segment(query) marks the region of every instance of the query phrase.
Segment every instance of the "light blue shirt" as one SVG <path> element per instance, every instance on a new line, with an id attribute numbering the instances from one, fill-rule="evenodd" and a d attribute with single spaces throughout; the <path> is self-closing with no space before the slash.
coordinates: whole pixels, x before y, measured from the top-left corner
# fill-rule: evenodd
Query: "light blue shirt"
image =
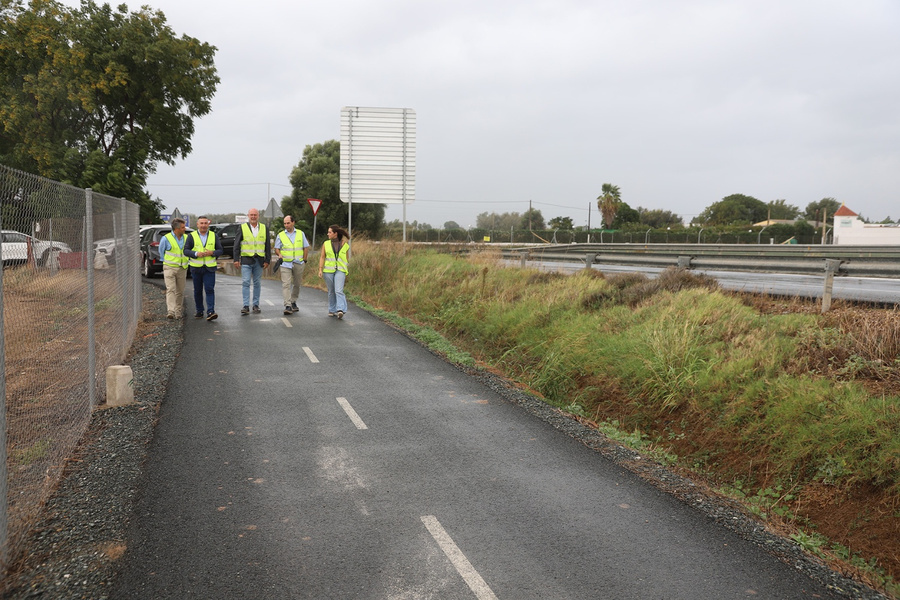
<path id="1" fill-rule="evenodd" d="M 160 238 L 160 240 L 158 248 L 160 260 L 164 260 L 165 252 L 171 248 L 168 238 L 168 234 L 167 234 Z M 183 251 L 187 233 L 184 233 L 179 240 L 176 236 L 176 240 L 179 244 L 179 248 Z"/>
<path id="2" fill-rule="evenodd" d="M 302 236 L 303 249 L 308 248 L 310 245 L 304 233 L 296 228 L 293 233 L 285 231 L 284 232 L 292 242 L 292 244 L 295 243 L 297 231 L 299 231 Z M 296 258 L 291 263 L 287 262 L 283 262 L 282 267 L 288 268 L 292 268 L 293 264 L 303 264 L 304 260 Z M 283 245 L 280 238 L 280 234 L 275 237 L 275 248 L 280 249 Z"/>

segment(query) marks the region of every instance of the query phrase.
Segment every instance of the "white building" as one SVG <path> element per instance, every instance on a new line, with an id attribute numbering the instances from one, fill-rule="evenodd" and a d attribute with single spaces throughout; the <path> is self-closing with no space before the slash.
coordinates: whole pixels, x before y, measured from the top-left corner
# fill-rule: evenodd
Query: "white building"
<path id="1" fill-rule="evenodd" d="M 834 214 L 833 237 L 833 244 L 838 245 L 900 245 L 900 225 L 894 224 L 868 224 L 859 219 L 857 214 L 842 205 L 840 209 Z"/>

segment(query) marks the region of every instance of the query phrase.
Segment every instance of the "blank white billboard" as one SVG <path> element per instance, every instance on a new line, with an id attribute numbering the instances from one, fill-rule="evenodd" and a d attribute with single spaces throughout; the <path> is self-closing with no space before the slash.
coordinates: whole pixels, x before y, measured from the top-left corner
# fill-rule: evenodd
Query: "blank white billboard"
<path id="1" fill-rule="evenodd" d="M 346 203 L 409 203 L 415 199 L 416 134 L 416 115 L 413 109 L 401 108 L 344 107 L 341 111 L 340 199 Z"/>

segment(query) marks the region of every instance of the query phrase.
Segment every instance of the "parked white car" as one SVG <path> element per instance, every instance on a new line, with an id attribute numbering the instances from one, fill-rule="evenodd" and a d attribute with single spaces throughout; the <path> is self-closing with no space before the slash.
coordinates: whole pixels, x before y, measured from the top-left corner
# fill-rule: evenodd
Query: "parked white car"
<path id="1" fill-rule="evenodd" d="M 28 250 L 31 246 L 31 255 L 38 266 L 42 266 L 46 263 L 52 249 L 62 252 L 72 252 L 71 247 L 64 242 L 56 241 L 51 242 L 37 239 L 29 235 L 17 231 L 7 230 L 2 230 L 2 247 L 0 247 L 0 254 L 3 266 L 18 264 L 24 264 L 29 258 Z"/>
<path id="2" fill-rule="evenodd" d="M 103 254 L 110 261 L 114 260 L 114 255 L 116 247 L 116 238 L 104 238 L 106 239 L 97 240 L 93 242 L 94 256 L 98 253 Z"/>

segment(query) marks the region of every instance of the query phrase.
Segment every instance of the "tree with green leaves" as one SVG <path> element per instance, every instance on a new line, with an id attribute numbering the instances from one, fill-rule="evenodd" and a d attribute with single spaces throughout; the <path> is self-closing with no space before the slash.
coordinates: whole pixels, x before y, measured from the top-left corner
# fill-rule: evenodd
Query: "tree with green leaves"
<path id="1" fill-rule="evenodd" d="M 605 182 L 601 187 L 601 195 L 597 197 L 598 203 L 598 208 L 601 214 L 603 222 L 607 228 L 612 228 L 621 199 L 621 195 L 619 187 Z"/>
<path id="2" fill-rule="evenodd" d="M 160 162 L 171 163 L 190 154 L 195 119 L 208 113 L 219 80 L 213 60 L 216 48 L 189 36 L 178 37 L 167 24 L 164 14 L 146 7 L 130 14 L 125 4 L 115 9 L 84 0 L 78 9 L 68 8 L 53 0 L 32 0 L 26 8 L 21 0 L 0 0 L 0 161 L 12 167 L 139 203 L 143 222 L 159 220 L 160 203 L 144 191 L 146 180 Z"/>
<path id="3" fill-rule="evenodd" d="M 707 225 L 736 225 L 751 224 L 766 220 L 768 216 L 768 209 L 767 204 L 753 197 L 741 194 L 732 194 L 709 206 L 697 217 L 692 222 L 696 224 Z"/>
<path id="4" fill-rule="evenodd" d="M 640 215 L 640 223 L 650 228 L 661 229 L 673 226 L 681 226 L 683 222 L 682 218 L 678 215 L 668 210 L 658 209 L 646 209 L 639 207 L 638 211 Z"/>
<path id="5" fill-rule="evenodd" d="M 518 228 L 522 220 L 521 214 L 516 212 L 510 212 L 499 214 L 495 212 L 490 213 L 485 212 L 476 215 L 476 227 L 480 229 L 491 230 L 502 230 L 506 231 L 512 228 Z"/>
<path id="6" fill-rule="evenodd" d="M 631 207 L 624 201 L 619 201 L 617 210 L 612 225 L 611 229 L 622 229 L 640 223 L 640 213 Z"/>
<path id="7" fill-rule="evenodd" d="M 551 219 L 548 225 L 550 229 L 557 230 L 574 230 L 574 224 L 572 218 L 568 217 L 559 216 Z"/>
<path id="8" fill-rule="evenodd" d="M 519 228 L 525 230 L 542 230 L 546 229 L 545 221 L 540 210 L 539 209 L 529 208 L 521 217 Z"/>
<path id="9" fill-rule="evenodd" d="M 292 189 L 290 196 L 284 198 L 281 205 L 282 213 L 292 215 L 304 231 L 310 232 L 314 221 L 312 210 L 307 201 L 308 197 L 322 201 L 315 219 L 317 241 L 323 241 L 328 227 L 334 223 L 346 227 L 349 223 L 349 204 L 340 200 L 340 142 L 336 140 L 329 140 L 323 143 L 308 145 L 304 148 L 301 160 L 290 174 L 289 179 Z M 384 224 L 384 217 L 386 208 L 385 204 L 353 203 L 351 236 L 364 233 L 374 238 L 378 237 Z"/>
<path id="10" fill-rule="evenodd" d="M 782 199 L 767 202 L 768 215 L 768 219 L 775 220 L 795 220 L 800 214 L 800 209 L 793 205 L 787 204 L 786 200 Z"/>
<path id="11" fill-rule="evenodd" d="M 807 220 L 815 222 L 824 220 L 823 217 L 831 218 L 842 205 L 842 203 L 834 198 L 827 197 L 818 201 L 809 203 L 802 214 Z"/>

